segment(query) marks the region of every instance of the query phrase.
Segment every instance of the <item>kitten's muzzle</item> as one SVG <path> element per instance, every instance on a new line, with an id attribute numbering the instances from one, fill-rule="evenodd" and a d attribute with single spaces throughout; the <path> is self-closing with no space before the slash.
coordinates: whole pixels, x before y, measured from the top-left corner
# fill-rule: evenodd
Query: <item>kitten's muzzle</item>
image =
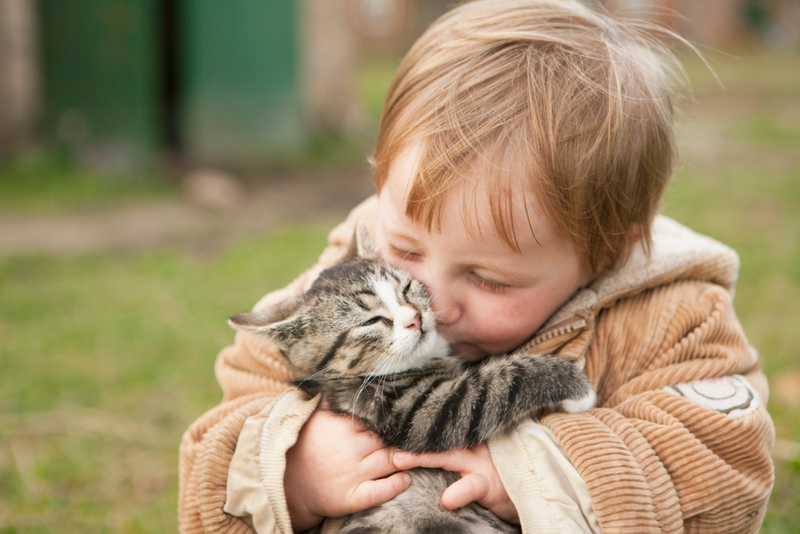
<path id="1" fill-rule="evenodd" d="M 420 330 L 421 332 L 422 318 L 421 313 L 416 309 L 406 305 L 407 306 L 401 306 L 395 309 L 394 314 L 395 325 L 398 327 L 402 327 L 407 330 Z"/>
<path id="2" fill-rule="evenodd" d="M 421 313 L 417 313 L 407 320 L 404 326 L 407 329 L 414 329 L 421 330 Z"/>

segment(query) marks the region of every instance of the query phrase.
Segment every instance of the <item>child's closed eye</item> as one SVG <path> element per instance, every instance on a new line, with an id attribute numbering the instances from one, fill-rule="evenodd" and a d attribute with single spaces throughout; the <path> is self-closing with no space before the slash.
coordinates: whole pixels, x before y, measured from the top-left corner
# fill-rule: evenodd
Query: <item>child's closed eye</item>
<path id="1" fill-rule="evenodd" d="M 419 253 L 411 251 L 404 250 L 389 244 L 389 252 L 392 256 L 400 259 L 406 261 L 418 261 L 422 257 Z"/>
<path id="2" fill-rule="evenodd" d="M 510 287 L 509 285 L 489 279 L 483 277 L 473 272 L 470 272 L 469 277 L 470 281 L 483 290 L 496 294 L 504 294 Z"/>

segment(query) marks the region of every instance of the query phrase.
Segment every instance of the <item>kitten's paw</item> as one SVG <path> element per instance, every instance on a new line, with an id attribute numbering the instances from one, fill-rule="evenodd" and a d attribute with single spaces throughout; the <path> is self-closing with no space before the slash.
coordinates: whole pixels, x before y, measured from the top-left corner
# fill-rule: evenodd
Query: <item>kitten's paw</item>
<path id="1" fill-rule="evenodd" d="M 566 399 L 561 402 L 561 409 L 568 413 L 579 413 L 587 411 L 594 407 L 596 396 L 595 391 L 589 388 L 589 392 L 584 396 L 578 399 Z"/>

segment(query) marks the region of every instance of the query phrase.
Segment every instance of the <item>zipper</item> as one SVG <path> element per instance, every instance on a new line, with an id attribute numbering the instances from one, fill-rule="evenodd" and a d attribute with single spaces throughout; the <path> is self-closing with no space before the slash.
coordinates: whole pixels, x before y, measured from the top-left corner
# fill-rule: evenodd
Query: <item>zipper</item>
<path id="1" fill-rule="evenodd" d="M 554 325 L 534 337 L 526 346 L 530 347 L 559 336 L 567 334 L 579 329 L 585 328 L 588 324 L 588 320 L 591 314 L 589 309 L 578 312 L 573 316 Z"/>

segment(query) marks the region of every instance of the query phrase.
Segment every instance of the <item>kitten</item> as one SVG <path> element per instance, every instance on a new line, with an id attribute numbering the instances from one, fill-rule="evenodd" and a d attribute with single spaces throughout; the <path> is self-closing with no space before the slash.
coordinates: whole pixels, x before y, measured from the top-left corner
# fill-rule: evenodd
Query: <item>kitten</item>
<path id="1" fill-rule="evenodd" d="M 293 368 L 297 385 L 311 396 L 321 394 L 332 411 L 357 417 L 391 447 L 417 453 L 473 447 L 497 433 L 508 432 L 523 418 L 546 407 L 575 412 L 591 409 L 596 397 L 585 375 L 571 362 L 557 357 L 519 353 L 488 357 L 477 363 L 467 363 L 448 355 L 448 345 L 438 336 L 427 290 L 420 282 L 376 259 L 356 257 L 351 257 L 321 273 L 306 294 L 282 302 L 267 310 L 241 314 L 229 319 L 234 328 L 253 330 L 270 338 L 280 348 Z M 393 501 L 346 518 L 339 533 L 385 532 L 390 533 L 437 532 L 490 533 L 519 531 L 476 503 L 452 512 L 443 512 L 437 505 L 444 489 L 458 479 L 458 475 L 437 469 L 413 469 L 411 486 Z M 360 229 L 359 245 L 370 242 Z"/>

